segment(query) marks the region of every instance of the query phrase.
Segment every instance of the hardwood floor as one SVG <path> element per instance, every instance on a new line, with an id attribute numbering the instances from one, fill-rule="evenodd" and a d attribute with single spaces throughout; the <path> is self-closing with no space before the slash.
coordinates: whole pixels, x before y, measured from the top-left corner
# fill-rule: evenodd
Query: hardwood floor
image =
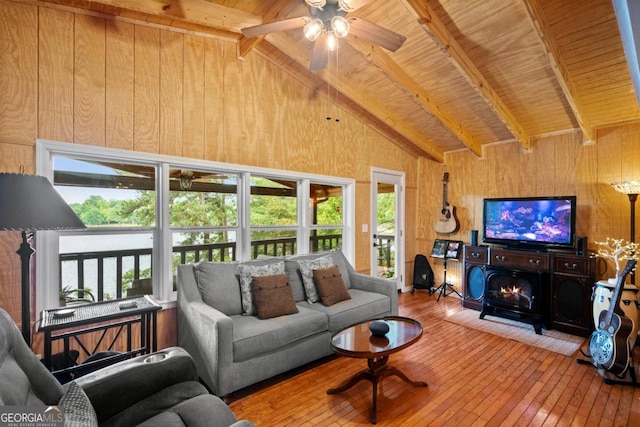
<path id="1" fill-rule="evenodd" d="M 450 314 L 461 309 L 460 301 L 454 294 L 436 302 L 435 297 L 423 292 L 399 294 L 400 315 L 415 318 L 423 324 L 424 334 L 420 341 L 411 347 L 390 356 L 389 363 L 399 368 L 411 379 L 429 382 L 429 388 L 414 388 L 395 377 L 386 377 L 378 387 L 378 426 L 640 426 L 640 388 L 604 384 L 601 377 L 592 366 L 577 364 L 576 357 L 568 357 L 451 323 L 444 320 Z M 259 427 L 276 426 L 337 426 L 370 425 L 371 383 L 364 381 L 339 395 L 327 395 L 326 391 L 366 366 L 366 360 L 331 357 L 320 362 L 229 396 L 230 407 L 240 418 L 251 420 Z M 637 346 L 633 357 L 637 366 L 640 355 Z"/>

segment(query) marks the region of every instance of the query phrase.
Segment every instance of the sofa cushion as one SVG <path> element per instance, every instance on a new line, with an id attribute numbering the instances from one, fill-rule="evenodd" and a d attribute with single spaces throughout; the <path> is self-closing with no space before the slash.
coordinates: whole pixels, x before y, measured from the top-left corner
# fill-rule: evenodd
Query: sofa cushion
<path id="1" fill-rule="evenodd" d="M 345 300 L 352 299 L 346 288 L 339 269 L 335 266 L 332 266 L 324 269 L 317 269 L 313 270 L 313 280 L 317 288 L 321 302 L 324 306 L 330 306 Z"/>
<path id="2" fill-rule="evenodd" d="M 315 253 L 300 255 L 295 255 L 285 258 L 285 270 L 290 279 L 290 283 L 294 296 L 294 298 L 297 302 L 306 301 L 306 295 L 298 262 L 300 260 L 313 260 L 330 254 L 333 258 L 333 264 L 337 266 L 342 275 L 346 288 L 350 289 L 351 287 L 348 262 L 339 248 L 334 250 L 326 251 Z"/>
<path id="3" fill-rule="evenodd" d="M 194 270 L 197 282 L 203 301 L 210 306 L 229 316 L 242 313 L 242 306 L 239 282 L 239 264 L 236 262 L 202 262 L 194 265 Z"/>
<path id="4" fill-rule="evenodd" d="M 266 276 L 280 274 L 285 274 L 284 265 L 284 260 L 280 259 L 267 259 L 240 263 L 238 267 L 240 274 L 240 289 L 242 305 L 242 314 L 247 315 L 254 315 L 255 312 L 252 300 L 251 289 L 251 283 L 254 276 Z"/>
<path id="5" fill-rule="evenodd" d="M 354 271 L 352 267 L 347 259 L 340 249 L 335 249 L 330 252 L 332 256 L 334 265 L 336 265 L 342 274 L 343 280 L 347 289 L 351 289 L 351 284 L 349 271 Z"/>
<path id="6" fill-rule="evenodd" d="M 306 299 L 306 295 L 304 290 L 304 286 L 300 275 L 298 262 L 292 258 L 285 258 L 285 271 L 289 278 L 289 282 L 296 302 L 305 301 Z"/>
<path id="7" fill-rule="evenodd" d="M 333 262 L 333 258 L 330 254 L 311 259 L 297 259 L 305 291 L 307 303 L 313 303 L 319 301 L 318 295 L 313 278 L 313 270 L 327 268 L 334 265 Z"/>
<path id="8" fill-rule="evenodd" d="M 255 276 L 252 280 L 251 286 L 253 302 L 255 306 L 258 318 L 265 319 L 296 313 L 298 310 L 289 283 L 287 274 L 278 274 L 280 275 L 262 276 Z"/>
<path id="9" fill-rule="evenodd" d="M 291 315 L 262 320 L 254 316 L 233 316 L 233 352 L 234 362 L 250 359 L 265 353 L 281 350 L 290 344 L 316 334 L 325 332 L 328 328 L 328 319 L 326 314 L 297 305 L 299 312 Z"/>
<path id="10" fill-rule="evenodd" d="M 369 319 L 381 317 L 390 314 L 390 307 L 389 298 L 385 295 L 377 293 L 360 290 L 352 288 L 348 290 L 351 296 L 351 300 L 342 301 L 334 305 L 327 307 L 319 303 L 310 304 L 305 302 L 298 303 L 300 310 L 307 308 L 326 314 L 328 317 L 328 323 L 329 331 L 332 333 L 351 325 Z"/>

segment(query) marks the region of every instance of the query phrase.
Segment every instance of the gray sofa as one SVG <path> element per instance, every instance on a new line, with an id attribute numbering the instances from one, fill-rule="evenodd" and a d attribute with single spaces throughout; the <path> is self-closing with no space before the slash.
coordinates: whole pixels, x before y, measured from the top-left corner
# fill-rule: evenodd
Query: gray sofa
<path id="1" fill-rule="evenodd" d="M 66 425 L 99 426 L 159 426 L 254 427 L 253 423 L 245 420 L 239 421 L 226 404 L 219 398 L 209 393 L 198 381 L 196 368 L 192 359 L 186 351 L 175 346 L 155 353 L 123 361 L 88 374 L 62 386 L 51 372 L 50 373 L 27 345 L 15 324 L 6 311 L 0 309 L 0 406 L 11 406 L 22 412 L 31 412 L 21 408 L 30 405 L 38 414 L 50 405 L 60 405 Z"/>
<path id="2" fill-rule="evenodd" d="M 388 281 L 357 273 L 340 250 L 284 258 L 277 257 L 241 263 L 217 263 L 205 262 L 178 266 L 178 344 L 189 352 L 194 359 L 201 379 L 216 395 L 222 396 L 331 354 L 330 339 L 332 333 L 363 320 L 398 314 L 398 299 L 396 286 Z M 299 312 L 267 319 L 260 319 L 254 315 L 243 314 L 241 275 L 246 267 L 260 268 L 282 262 Z M 310 290 L 305 291 L 303 277 L 316 262 L 320 265 L 327 260 L 337 267 L 351 298 L 327 307 L 319 302 L 309 302 Z"/>

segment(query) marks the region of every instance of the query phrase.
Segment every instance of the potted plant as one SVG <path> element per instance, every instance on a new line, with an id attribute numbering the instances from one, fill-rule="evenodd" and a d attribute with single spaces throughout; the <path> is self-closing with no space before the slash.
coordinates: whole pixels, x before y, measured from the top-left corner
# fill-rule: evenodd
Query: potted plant
<path id="1" fill-rule="evenodd" d="M 60 289 L 59 294 L 59 304 L 61 307 L 66 305 L 68 303 L 88 303 L 95 302 L 95 298 L 93 294 L 90 289 L 86 289 L 72 288 L 69 286 L 65 286 Z"/>

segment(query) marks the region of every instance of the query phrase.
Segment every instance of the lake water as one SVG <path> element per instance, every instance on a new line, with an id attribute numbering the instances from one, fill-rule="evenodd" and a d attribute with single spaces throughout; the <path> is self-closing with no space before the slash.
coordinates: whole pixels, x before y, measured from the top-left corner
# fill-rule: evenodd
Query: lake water
<path id="1" fill-rule="evenodd" d="M 120 234 L 98 235 L 66 236 L 60 236 L 59 245 L 60 254 L 73 253 L 81 253 L 120 250 L 152 248 L 153 238 L 151 232 L 141 234 Z M 104 260 L 104 291 L 105 297 L 115 298 L 117 285 L 116 258 Z M 97 286 L 98 264 L 97 260 L 85 260 L 84 265 L 84 287 L 91 289 L 97 298 Z M 77 262 L 64 262 L 61 267 L 62 287 L 78 288 L 77 271 Z M 123 261 L 123 273 L 134 269 L 134 257 L 125 257 Z M 141 256 L 140 265 L 141 270 L 151 268 L 151 256 Z"/>

